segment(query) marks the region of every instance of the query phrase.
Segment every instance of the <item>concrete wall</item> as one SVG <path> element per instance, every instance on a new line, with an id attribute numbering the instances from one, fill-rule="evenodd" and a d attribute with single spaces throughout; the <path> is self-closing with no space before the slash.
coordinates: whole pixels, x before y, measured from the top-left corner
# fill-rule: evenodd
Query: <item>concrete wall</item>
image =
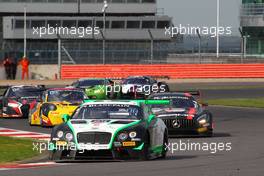
<path id="1" fill-rule="evenodd" d="M 29 70 L 29 75 L 30 79 L 36 79 L 40 80 L 45 79 L 55 79 L 55 74 L 59 73 L 58 72 L 58 68 L 57 65 L 30 65 Z M 0 66 L 0 80 L 4 80 L 6 77 L 5 70 L 3 66 Z M 19 65 L 17 71 L 16 79 L 21 79 L 21 68 Z"/>

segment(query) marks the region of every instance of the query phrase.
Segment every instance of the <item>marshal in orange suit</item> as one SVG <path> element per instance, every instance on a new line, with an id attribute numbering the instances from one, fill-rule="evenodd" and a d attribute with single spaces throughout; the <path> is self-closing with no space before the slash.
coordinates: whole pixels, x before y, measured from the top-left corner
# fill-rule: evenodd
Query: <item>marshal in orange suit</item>
<path id="1" fill-rule="evenodd" d="M 27 80 L 29 77 L 29 63 L 30 65 L 29 59 L 25 56 L 24 55 L 22 59 L 21 59 L 19 63 L 22 67 L 22 79 L 23 81 L 26 75 Z"/>

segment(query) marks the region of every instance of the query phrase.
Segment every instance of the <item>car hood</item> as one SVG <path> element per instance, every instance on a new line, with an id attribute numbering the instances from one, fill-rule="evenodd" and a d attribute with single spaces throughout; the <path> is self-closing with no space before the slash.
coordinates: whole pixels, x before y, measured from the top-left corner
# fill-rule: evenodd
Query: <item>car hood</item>
<path id="1" fill-rule="evenodd" d="M 61 102 L 49 102 L 57 106 L 66 106 L 64 107 L 71 106 L 76 106 L 77 107 L 83 103 L 83 101 L 76 102 L 72 102 L 65 101 Z"/>
<path id="2" fill-rule="evenodd" d="M 141 121 L 139 120 L 118 120 L 120 119 L 112 120 L 94 120 L 90 119 L 92 120 L 71 120 L 69 121 L 74 129 L 74 131 L 76 134 L 82 132 L 103 132 L 114 133 L 119 129 L 125 127 L 130 124 Z"/>

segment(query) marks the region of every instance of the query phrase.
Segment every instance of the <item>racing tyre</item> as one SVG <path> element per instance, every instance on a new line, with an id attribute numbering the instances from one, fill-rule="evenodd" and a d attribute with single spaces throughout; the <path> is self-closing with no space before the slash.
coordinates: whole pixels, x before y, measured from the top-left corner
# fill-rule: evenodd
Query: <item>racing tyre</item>
<path id="1" fill-rule="evenodd" d="M 28 124 L 31 126 L 33 126 L 31 121 L 31 117 L 29 115 L 28 120 Z"/>
<path id="2" fill-rule="evenodd" d="M 55 151 L 54 151 L 50 152 L 50 154 L 49 159 L 56 162 L 59 162 L 61 158 L 60 153 Z"/>
<path id="3" fill-rule="evenodd" d="M 213 137 L 213 130 L 211 130 L 204 135 L 207 137 Z"/>
<path id="4" fill-rule="evenodd" d="M 165 159 L 167 155 L 167 150 L 168 152 L 167 148 L 168 142 L 168 136 L 167 132 L 165 132 L 163 142 L 163 149 L 161 157 L 163 159 Z"/>
<path id="5" fill-rule="evenodd" d="M 150 144 L 150 138 L 148 133 L 145 135 L 144 146 L 142 150 L 141 156 L 140 156 L 143 161 L 149 160 L 150 156 L 149 148 Z"/>
<path id="6" fill-rule="evenodd" d="M 40 126 L 43 127 L 44 127 L 43 123 L 42 122 L 42 117 L 43 111 L 41 107 L 39 114 L 40 122 Z"/>

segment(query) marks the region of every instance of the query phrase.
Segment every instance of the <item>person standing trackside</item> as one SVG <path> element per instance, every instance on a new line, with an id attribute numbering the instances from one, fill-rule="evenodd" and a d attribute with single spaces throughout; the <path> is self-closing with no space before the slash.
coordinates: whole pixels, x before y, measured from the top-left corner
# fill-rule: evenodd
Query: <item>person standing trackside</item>
<path id="1" fill-rule="evenodd" d="M 29 69 L 28 68 L 30 63 L 28 58 L 26 56 L 22 56 L 24 57 L 20 60 L 19 65 L 23 66 L 22 67 L 22 80 L 24 80 L 26 74 L 27 79 L 29 79 Z"/>
<path id="2" fill-rule="evenodd" d="M 11 75 L 13 80 L 17 79 L 16 78 L 17 68 L 17 59 L 16 58 L 12 58 L 11 69 Z"/>
<path id="3" fill-rule="evenodd" d="M 11 67 L 12 63 L 11 59 L 7 56 L 6 56 L 3 62 L 3 64 L 5 68 L 6 75 L 6 79 L 11 79 Z"/>

